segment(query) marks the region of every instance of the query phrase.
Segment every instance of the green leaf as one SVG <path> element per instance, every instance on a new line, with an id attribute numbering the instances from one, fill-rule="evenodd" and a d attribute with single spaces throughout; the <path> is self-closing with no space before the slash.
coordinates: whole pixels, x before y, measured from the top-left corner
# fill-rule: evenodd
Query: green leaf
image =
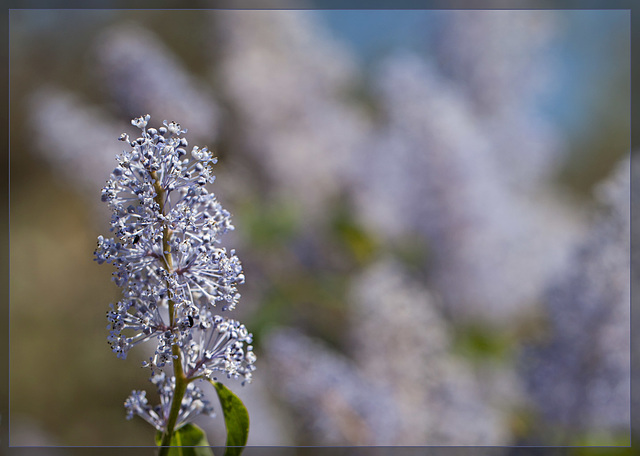
<path id="1" fill-rule="evenodd" d="M 168 456 L 214 456 L 206 437 L 204 431 L 194 424 L 187 424 L 174 431 L 170 443 L 170 448 L 168 452 Z M 158 431 L 155 436 L 156 445 L 160 446 L 162 439 L 162 433 Z"/>
<path id="2" fill-rule="evenodd" d="M 218 382 L 211 381 L 217 392 L 221 405 L 225 421 L 227 432 L 227 436 L 225 456 L 239 456 L 243 450 L 248 438 L 249 428 L 249 415 L 247 410 L 242 401 L 230 390 L 222 384 Z"/>

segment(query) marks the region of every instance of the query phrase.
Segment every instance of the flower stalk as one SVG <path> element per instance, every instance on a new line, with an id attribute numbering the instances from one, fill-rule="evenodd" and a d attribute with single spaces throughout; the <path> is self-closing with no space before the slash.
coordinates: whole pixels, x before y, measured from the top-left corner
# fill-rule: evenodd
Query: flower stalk
<path id="1" fill-rule="evenodd" d="M 172 352 L 174 359 L 173 365 L 175 381 L 175 387 L 170 409 L 166 430 L 163 434 L 159 455 L 161 456 L 168 452 L 168 449 L 180 409 L 181 403 L 186 390 L 187 380 L 182 369 L 180 348 L 176 345 L 172 345 Z M 164 223 L 163 228 L 162 249 L 167 271 L 171 273 L 173 268 L 173 262 L 169 240 L 171 233 L 170 228 Z M 156 193 L 155 201 L 160 207 L 161 213 L 166 216 L 165 209 L 165 191 L 160 184 L 157 174 L 154 170 L 150 174 L 153 180 L 154 186 Z M 174 307 L 175 303 L 170 299 L 168 303 L 170 328 L 174 326 Z"/>
<path id="2" fill-rule="evenodd" d="M 184 375 L 179 363 L 174 363 L 174 372 L 176 380 L 174 393 L 171 406 L 166 429 L 163 435 L 159 455 L 162 456 L 168 453 L 171 440 L 179 413 L 183 397 L 186 391 L 188 381 Z M 179 349 L 175 351 L 179 353 Z"/>

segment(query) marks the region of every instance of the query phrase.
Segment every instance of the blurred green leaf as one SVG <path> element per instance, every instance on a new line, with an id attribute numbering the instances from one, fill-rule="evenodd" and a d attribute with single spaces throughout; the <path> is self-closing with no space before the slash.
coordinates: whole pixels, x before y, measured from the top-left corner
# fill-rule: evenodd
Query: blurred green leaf
<path id="1" fill-rule="evenodd" d="M 182 427 L 174 431 L 170 443 L 171 447 L 168 453 L 169 456 L 215 456 L 211 448 L 210 448 L 204 431 L 194 424 L 187 424 Z M 162 439 L 162 433 L 158 431 L 155 436 L 156 445 L 160 446 Z"/>
<path id="2" fill-rule="evenodd" d="M 276 250 L 289 242 L 295 235 L 298 229 L 299 221 L 299 215 L 293 208 L 283 204 L 273 204 L 264 206 L 256 202 L 249 202 L 239 208 L 237 216 L 248 235 L 249 239 L 253 247 L 258 247 L 270 250 Z"/>
<path id="3" fill-rule="evenodd" d="M 356 221 L 353 209 L 346 204 L 346 197 L 335 204 L 333 217 L 331 221 L 331 229 L 335 237 L 345 249 L 351 258 L 360 266 L 366 264 L 371 261 L 380 247 L 374 237 Z"/>
<path id="4" fill-rule="evenodd" d="M 249 415 L 247 410 L 243 403 L 234 393 L 221 383 L 212 381 L 211 382 L 217 391 L 223 412 L 227 433 L 225 456 L 236 456 L 240 455 L 246 444 L 248 438 L 249 428 Z"/>
<path id="5" fill-rule="evenodd" d="M 498 361 L 508 361 L 513 354 L 514 339 L 507 331 L 500 331 L 489 326 L 484 326 L 480 324 L 468 324 L 456 328 L 454 338 L 454 352 L 467 358 L 473 361 L 480 361 L 488 359 L 492 359 Z"/>
<path id="6" fill-rule="evenodd" d="M 631 447 L 631 436 L 627 433 L 590 432 L 575 437 L 570 443 L 571 446 L 582 447 L 580 448 L 573 448 L 572 454 L 579 456 L 603 456 L 607 455 L 618 456 L 630 456 L 640 454 L 637 448 Z"/>

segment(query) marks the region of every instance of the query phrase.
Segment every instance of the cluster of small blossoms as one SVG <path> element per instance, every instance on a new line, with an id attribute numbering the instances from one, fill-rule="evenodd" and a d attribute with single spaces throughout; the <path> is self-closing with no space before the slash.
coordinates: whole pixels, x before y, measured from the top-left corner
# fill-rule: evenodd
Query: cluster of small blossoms
<path id="1" fill-rule="evenodd" d="M 157 430 L 162 432 L 169 416 L 173 394 L 175 387 L 175 377 L 168 378 L 163 371 L 153 375 L 150 380 L 157 388 L 160 399 L 160 404 L 152 407 L 148 403 L 145 391 L 136 390 L 129 396 L 125 402 L 125 407 L 127 411 L 127 419 L 131 419 L 136 414 L 140 416 L 155 427 Z M 182 401 L 175 427 L 179 427 L 188 422 L 192 418 L 202 413 L 210 416 L 214 416 L 213 407 L 208 400 L 204 397 L 203 392 L 192 383 L 187 386 L 186 393 Z"/>
<path id="2" fill-rule="evenodd" d="M 102 191 L 102 200 L 108 203 L 112 211 L 111 229 L 116 236 L 108 239 L 99 235 L 95 258 L 98 263 L 106 262 L 115 265 L 114 280 L 123 290 L 123 299 L 108 310 L 109 331 L 108 341 L 119 358 L 125 358 L 132 347 L 149 339 L 157 342 L 155 353 L 144 365 L 157 374 L 159 369 L 175 361 L 174 345 L 180 349 L 182 367 L 187 379 L 204 378 L 215 380 L 214 373 L 221 372 L 232 378 L 242 378 L 243 382 L 250 382 L 255 360 L 251 345 L 252 335 L 237 321 L 216 315 L 211 311 L 216 307 L 226 310 L 233 310 L 240 297 L 236 286 L 245 282 L 241 264 L 234 251 L 220 247 L 220 236 L 233 228 L 228 211 L 224 210 L 213 194 L 208 192 L 205 185 L 214 181 L 211 168 L 217 161 L 206 148 L 193 147 L 189 155 L 186 150 L 187 140 L 180 136 L 186 132 L 176 122 L 166 123 L 158 129 L 146 127 L 150 117 L 146 115 L 131 122 L 142 131 L 142 136 L 131 141 L 128 135 L 122 134 L 119 139 L 128 143 L 133 149 L 118 156 L 118 164 Z M 144 393 L 135 392 L 127 401 L 128 413 L 136 412 L 156 427 L 158 414 L 147 406 Z M 182 404 L 202 402 L 196 389 L 190 388 Z M 161 390 L 175 379 L 160 381 L 158 377 L 151 377 Z M 191 410 L 207 410 L 206 405 Z"/>

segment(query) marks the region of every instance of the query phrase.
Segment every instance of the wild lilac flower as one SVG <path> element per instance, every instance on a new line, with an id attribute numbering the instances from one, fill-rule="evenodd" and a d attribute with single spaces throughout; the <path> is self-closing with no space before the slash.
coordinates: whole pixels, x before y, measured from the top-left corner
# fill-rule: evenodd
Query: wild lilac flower
<path id="1" fill-rule="evenodd" d="M 247 330 L 245 326 L 237 321 L 217 316 L 212 316 L 209 311 L 205 310 L 206 318 L 200 318 L 199 322 L 187 336 L 183 346 L 186 350 L 187 355 L 183 357 L 183 369 L 188 377 L 193 377 L 201 375 L 215 380 L 214 372 L 226 372 L 229 377 L 238 378 L 242 375 L 246 381 L 251 381 L 251 372 L 256 358 L 249 344 L 245 353 L 244 343 L 251 344 L 252 336 Z"/>
<path id="2" fill-rule="evenodd" d="M 545 422 L 568 431 L 628 432 L 630 417 L 630 301 L 630 246 L 631 221 L 630 206 L 630 159 L 626 158 L 595 193 L 602 204 L 601 211 L 594 219 L 590 229 L 573 254 L 565 272 L 550 282 L 546 295 L 546 308 L 549 320 L 549 338 L 537 346 L 529 347 L 522 360 L 522 368 L 526 377 L 532 401 L 544 416 Z"/>
<path id="3" fill-rule="evenodd" d="M 358 72 L 353 56 L 323 28 L 313 11 L 217 11 L 212 14 L 218 34 L 214 42 L 216 52 L 220 52 L 222 63 L 216 67 L 222 87 L 240 122 L 242 148 L 259 159 L 260 167 L 272 184 L 270 197 L 290 198 L 293 193 L 297 196 L 292 203 L 303 208 L 309 224 L 325 215 L 327 201 L 338 195 L 358 167 L 355 151 L 360 150 L 370 127 L 364 115 L 343 96 L 358 84 Z"/>
<path id="4" fill-rule="evenodd" d="M 374 380 L 361 373 L 351 361 L 330 349 L 322 342 L 291 328 L 283 328 L 272 331 L 264 342 L 275 392 L 294 410 L 299 418 L 295 424 L 297 434 L 308 434 L 314 445 L 391 445 L 398 441 L 398 414 L 394 403 L 389 398 L 389 390 L 376 385 Z"/>
<path id="5" fill-rule="evenodd" d="M 123 298 L 107 313 L 110 324 L 108 340 L 117 356 L 124 359 L 132 347 L 153 338 L 157 343 L 154 356 L 143 365 L 156 369 L 172 363 L 175 358 L 172 348 L 176 344 L 183 352 L 182 362 L 187 378 L 203 376 L 211 379 L 214 372 L 225 372 L 227 376 L 250 381 L 255 359 L 251 344 L 251 334 L 237 321 L 212 314 L 212 309 L 233 310 L 240 297 L 236 287 L 245 281 L 241 264 L 235 253 L 219 246 L 220 236 L 233 228 L 228 211 L 224 210 L 213 194 L 208 192 L 205 185 L 214 181 L 211 166 L 217 162 L 207 148 L 193 147 L 189 155 L 186 150 L 187 140 L 180 136 L 185 132 L 178 123 L 171 122 L 158 129 L 147 127 L 150 115 L 132 120 L 132 124 L 142 130 L 142 136 L 132 141 L 125 133 L 119 137 L 131 146 L 132 150 L 123 152 L 102 193 L 102 198 L 112 209 L 111 229 L 117 237 L 109 238 L 99 237 L 95 257 L 99 264 L 105 262 L 115 265 L 114 280 L 123 290 Z"/>
<path id="6" fill-rule="evenodd" d="M 435 35 L 435 56 L 445 76 L 461 84 L 461 88 L 479 109 L 490 114 L 517 105 L 522 109 L 531 107 L 531 101 L 548 90 L 548 84 L 553 81 L 552 53 L 554 40 L 559 34 L 561 18 L 557 11 L 505 10 L 469 10 L 465 11 L 443 11 L 438 13 L 443 20 L 443 25 Z"/>
<path id="7" fill-rule="evenodd" d="M 53 167 L 56 176 L 63 178 L 65 183 L 73 185 L 85 195 L 93 195 L 100 189 L 100 183 L 113 167 L 113 158 L 119 151 L 118 143 L 112 139 L 121 132 L 116 121 L 106 112 L 97 106 L 90 105 L 76 94 L 48 84 L 30 94 L 27 105 L 28 123 L 31 132 L 29 136 L 34 141 L 35 149 L 43 159 Z M 92 144 L 92 148 L 87 148 L 85 144 Z"/>
<path id="8" fill-rule="evenodd" d="M 357 210 L 364 224 L 386 238 L 396 238 L 411 232 L 423 235 L 430 248 L 430 263 L 435 291 L 441 293 L 450 316 L 459 321 L 482 320 L 488 323 L 503 325 L 530 312 L 535 304 L 542 282 L 562 265 L 575 230 L 574 213 L 555 201 L 535 195 L 524 195 L 511 191 L 503 174 L 489 158 L 492 146 L 491 133 L 480 128 L 467 99 L 431 65 L 414 55 L 407 53 L 388 57 L 379 68 L 375 86 L 385 113 L 385 123 L 371 139 L 368 159 L 362 163 L 359 189 L 355 194 Z"/>
<path id="9" fill-rule="evenodd" d="M 191 74 L 185 67 L 184 62 L 164 45 L 161 38 L 140 24 L 134 23 L 120 24 L 105 29 L 98 37 L 92 49 L 93 53 L 95 76 L 100 82 L 99 87 L 107 92 L 108 96 L 114 100 L 125 113 L 137 112 L 141 109 L 154 113 L 154 116 L 175 116 L 190 126 L 190 135 L 197 140 L 205 139 L 210 142 L 218 133 L 220 123 L 219 108 L 210 88 Z"/>
<path id="10" fill-rule="evenodd" d="M 414 281 L 399 262 L 388 259 L 382 259 L 368 267 L 351 282 L 349 306 L 351 326 L 349 345 L 350 353 L 364 377 L 385 386 L 394 407 L 398 412 L 395 425 L 399 428 L 394 445 L 503 445 L 509 443 L 506 415 L 497 402 L 495 395 L 507 403 L 517 392 L 518 386 L 504 369 L 493 365 L 491 383 L 499 383 L 501 391 L 497 395 L 493 388 L 484 388 L 473 369 L 461 359 L 452 355 L 453 338 L 451 328 L 439 313 L 434 297 L 421 283 Z"/>
<path id="11" fill-rule="evenodd" d="M 438 13 L 443 19 L 443 25 L 436 34 L 434 54 L 442 72 L 470 102 L 477 124 L 485 131 L 489 131 L 492 144 L 486 159 L 491 160 L 506 178 L 511 187 L 519 190 L 534 191 L 551 179 L 562 163 L 564 146 L 561 132 L 541 110 L 541 104 L 553 96 L 554 85 L 558 83 L 559 59 L 553 54 L 558 48 L 559 27 L 561 18 L 558 11 L 510 11 L 504 10 L 476 11 L 443 11 Z"/>
<path id="12" fill-rule="evenodd" d="M 127 419 L 132 419 L 135 413 L 140 416 L 152 425 L 159 431 L 164 431 L 164 426 L 169 416 L 174 390 L 175 392 L 175 377 L 168 378 L 164 372 L 161 372 L 152 376 L 150 380 L 157 388 L 160 399 L 160 404 L 152 407 L 148 403 L 145 391 L 134 390 L 125 402 L 125 407 L 127 411 Z M 182 400 L 181 405 L 176 424 L 177 428 L 188 422 L 193 417 L 199 414 L 204 414 L 214 417 L 213 407 L 205 397 L 202 391 L 192 383 L 187 386 L 186 392 Z"/>

